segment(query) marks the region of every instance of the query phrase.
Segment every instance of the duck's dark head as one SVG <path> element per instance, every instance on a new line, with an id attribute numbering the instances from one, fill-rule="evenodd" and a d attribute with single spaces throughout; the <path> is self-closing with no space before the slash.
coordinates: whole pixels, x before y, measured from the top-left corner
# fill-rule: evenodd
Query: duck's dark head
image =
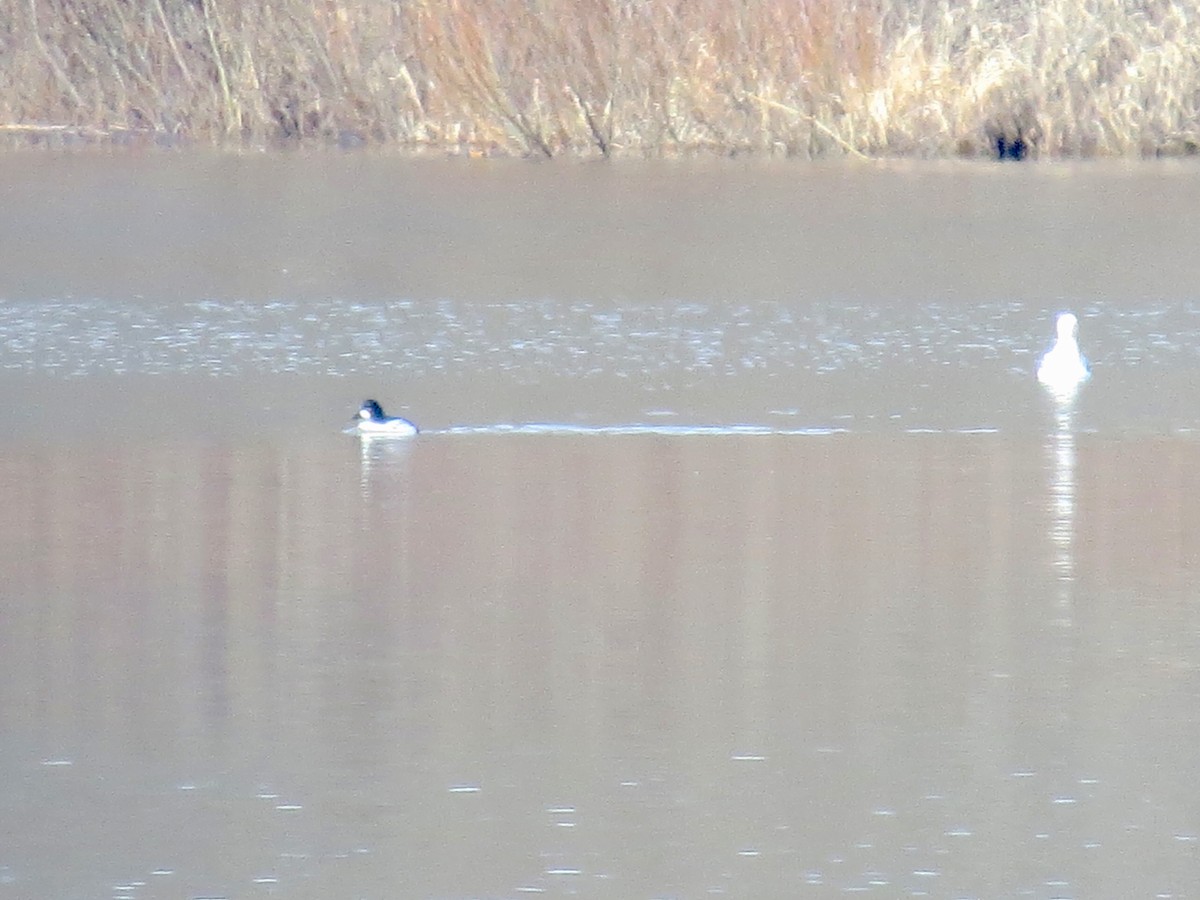
<path id="1" fill-rule="evenodd" d="M 365 420 L 379 420 L 384 418 L 384 413 L 379 403 L 372 399 L 368 399 L 363 402 L 358 412 L 358 418 Z"/>

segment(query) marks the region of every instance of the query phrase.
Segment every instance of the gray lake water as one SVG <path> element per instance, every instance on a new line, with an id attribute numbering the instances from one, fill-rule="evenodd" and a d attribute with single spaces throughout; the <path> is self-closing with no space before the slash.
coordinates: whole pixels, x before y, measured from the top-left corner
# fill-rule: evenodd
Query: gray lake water
<path id="1" fill-rule="evenodd" d="M 483 897 L 1195 897 L 1200 890 L 1200 589 L 1200 168 L 1190 164 L 1093 165 L 531 164 L 336 156 L 0 155 L 0 400 L 0 898 Z M 1031 377 L 1060 309 L 1074 309 L 1094 375 L 1072 403 L 1056 403 Z M 422 424 L 413 441 L 361 441 L 340 431 L 365 396 Z"/>

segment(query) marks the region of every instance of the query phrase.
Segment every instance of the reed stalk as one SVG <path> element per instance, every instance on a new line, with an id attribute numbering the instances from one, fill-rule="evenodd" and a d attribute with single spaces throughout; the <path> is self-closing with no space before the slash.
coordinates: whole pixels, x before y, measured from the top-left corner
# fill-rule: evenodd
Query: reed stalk
<path id="1" fill-rule="evenodd" d="M 646 156 L 753 153 L 807 157 L 992 156 L 1002 153 L 1047 157 L 1179 155 L 1200 152 L 1200 10 L 1189 0 L 363 0 L 0 0 L 0 133 L 7 143 L 110 139 L 262 146 L 296 142 L 379 145 L 470 154 Z"/>

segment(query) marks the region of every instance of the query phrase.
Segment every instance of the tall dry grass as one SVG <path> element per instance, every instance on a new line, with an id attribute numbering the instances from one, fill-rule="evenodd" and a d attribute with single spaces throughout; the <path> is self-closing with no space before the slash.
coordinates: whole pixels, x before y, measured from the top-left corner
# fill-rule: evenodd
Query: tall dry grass
<path id="1" fill-rule="evenodd" d="M 1180 154 L 1200 151 L 1200 6 L 1196 0 L 460 0 L 0 0 L 0 129 L 23 140 L 104 139 L 255 145 L 310 141 L 537 155 L 588 154 L 770 153 L 803 156 L 986 155 L 1015 149 L 1045 156 Z"/>

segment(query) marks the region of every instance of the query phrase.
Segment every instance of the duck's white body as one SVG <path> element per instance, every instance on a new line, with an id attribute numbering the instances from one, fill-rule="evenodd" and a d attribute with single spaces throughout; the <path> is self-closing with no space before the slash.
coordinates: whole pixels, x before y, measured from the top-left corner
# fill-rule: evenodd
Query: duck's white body
<path id="1" fill-rule="evenodd" d="M 407 419 L 385 415 L 380 405 L 375 400 L 366 400 L 360 408 L 354 420 L 345 431 L 365 436 L 390 437 L 414 437 L 419 431 L 416 425 Z"/>
<path id="2" fill-rule="evenodd" d="M 1074 314 L 1066 312 L 1057 316 L 1057 335 L 1054 344 L 1038 363 L 1037 372 L 1038 381 L 1059 396 L 1073 394 L 1083 382 L 1090 378 L 1090 369 L 1086 358 L 1082 355 L 1077 341 L 1078 321 Z"/>

